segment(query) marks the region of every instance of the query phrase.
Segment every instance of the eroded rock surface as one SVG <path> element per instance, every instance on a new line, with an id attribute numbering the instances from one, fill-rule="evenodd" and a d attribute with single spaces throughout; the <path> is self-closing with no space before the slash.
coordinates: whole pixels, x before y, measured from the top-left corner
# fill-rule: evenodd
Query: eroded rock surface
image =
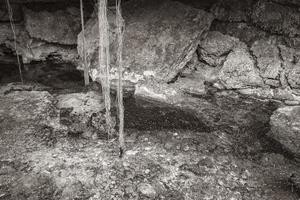
<path id="1" fill-rule="evenodd" d="M 298 157 L 300 156 L 300 107 L 298 106 L 288 106 L 286 107 L 282 107 L 275 111 L 271 118 L 270 125 L 271 123 L 271 130 L 269 134 L 270 136 L 271 137 L 280 143 L 291 152 L 294 154 Z"/>
<path id="2" fill-rule="evenodd" d="M 64 10 L 58 10 L 55 12 L 49 12 L 45 10 L 38 11 L 30 10 L 30 8 L 24 8 L 25 22 L 26 29 L 31 37 L 34 38 L 46 41 L 51 43 L 55 43 L 69 45 L 77 45 L 77 34 L 81 31 L 80 20 L 80 10 L 77 8 L 71 7 Z"/>
<path id="3" fill-rule="evenodd" d="M 126 24 L 126 28 L 124 34 L 124 47 L 123 56 L 125 70 L 124 78 L 133 82 L 143 79 L 145 74 L 152 76 L 157 80 L 164 82 L 171 81 L 186 64 L 191 58 L 197 47 L 198 42 L 203 32 L 208 29 L 213 19 L 212 15 L 202 10 L 195 9 L 177 2 L 167 1 L 132 1 L 124 6 L 124 17 Z M 89 63 L 91 70 L 91 76 L 94 80 L 100 76 L 97 67 L 97 45 L 96 40 L 98 35 L 96 27 L 98 20 L 92 19 L 93 23 L 88 22 L 87 29 L 87 48 L 93 51 L 88 53 L 89 57 Z M 81 40 L 79 36 L 79 54 L 81 54 Z M 114 44 L 112 44 L 111 51 L 114 56 Z M 111 59 L 113 65 L 115 62 L 114 58 Z M 88 36 L 92 33 L 92 37 Z"/>
<path id="4" fill-rule="evenodd" d="M 256 4 L 252 14 L 252 19 L 254 23 L 264 30 L 271 33 L 276 34 L 281 34 L 286 35 L 292 37 L 299 36 L 300 34 L 300 27 L 299 29 L 300 21 L 300 15 L 298 9 L 294 7 L 289 7 L 278 4 L 276 4 L 262 0 Z"/>
<path id="5" fill-rule="evenodd" d="M 27 87 L 22 86 L 18 87 L 12 87 L 8 85 L 7 87 L 1 87 L 0 104 L 0 122 L 1 152 L 2 152 L 1 156 L 14 155 L 21 155 L 25 147 L 27 150 L 34 149 L 40 144 L 35 140 L 37 136 L 40 143 L 46 142 L 49 145 L 55 141 L 54 132 L 55 130 L 60 128 L 59 121 L 59 115 L 54 105 L 55 99 L 47 91 L 31 91 L 33 88 L 29 86 Z M 14 141 L 17 136 L 21 140 L 17 143 Z M 39 131 L 43 133 L 40 135 L 34 135 Z M 42 137 L 45 133 L 46 138 Z M 32 146 L 29 146 L 31 142 Z M 22 145 L 26 145 L 23 148 Z"/>
<path id="6" fill-rule="evenodd" d="M 83 136 L 81 137 L 97 139 L 99 135 L 103 135 L 102 136 L 106 134 L 107 127 L 105 125 L 105 108 L 103 98 L 101 94 L 93 91 L 90 91 L 86 93 L 74 93 L 57 96 L 58 103 L 57 105 L 60 110 L 60 115 L 61 113 L 60 119 L 61 123 L 66 126 L 68 133 L 72 135 Z M 113 117 L 113 128 L 115 125 L 115 120 Z"/>

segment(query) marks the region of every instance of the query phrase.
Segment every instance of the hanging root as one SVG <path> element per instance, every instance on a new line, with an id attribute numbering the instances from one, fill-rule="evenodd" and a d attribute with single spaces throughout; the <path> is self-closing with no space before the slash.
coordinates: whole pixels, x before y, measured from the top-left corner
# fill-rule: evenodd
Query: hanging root
<path id="1" fill-rule="evenodd" d="M 121 10 L 121 0 L 116 0 L 116 18 L 118 43 L 117 56 L 118 76 L 117 98 L 118 102 L 119 120 L 119 142 L 120 156 L 121 158 L 125 149 L 124 132 L 124 115 L 123 94 L 123 90 L 122 75 L 123 71 L 122 60 L 123 38 L 123 33 L 124 21 L 122 17 Z"/>
<path id="2" fill-rule="evenodd" d="M 83 40 L 82 39 L 83 43 L 83 54 L 84 70 L 84 78 L 85 86 L 89 85 L 89 75 L 88 73 L 89 71 L 87 63 L 86 46 L 85 34 L 84 19 L 83 4 L 83 0 L 80 0 L 81 19 L 82 32 Z"/>
<path id="3" fill-rule="evenodd" d="M 102 88 L 102 92 L 104 96 L 105 105 L 106 111 L 105 115 L 108 134 L 108 139 L 111 138 L 113 131 L 113 125 L 111 116 L 111 112 L 110 85 L 110 62 L 109 41 L 109 26 L 107 18 L 107 0 L 99 0 L 98 3 L 98 12 L 99 34 L 99 65 L 101 77 L 100 77 Z"/>
<path id="4" fill-rule="evenodd" d="M 19 70 L 20 78 L 22 84 L 24 83 L 23 78 L 21 64 L 17 49 L 17 41 L 15 29 L 15 26 L 13 22 L 13 11 L 10 4 L 9 0 L 6 0 L 7 7 L 10 21 L 11 28 L 13 33 L 14 41 L 14 45 L 15 51 L 17 58 L 18 66 Z"/>

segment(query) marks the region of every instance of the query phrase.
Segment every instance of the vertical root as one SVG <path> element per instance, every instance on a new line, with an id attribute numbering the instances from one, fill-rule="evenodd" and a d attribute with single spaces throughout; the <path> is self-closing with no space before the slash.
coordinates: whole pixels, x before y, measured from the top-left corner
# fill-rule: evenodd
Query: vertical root
<path id="1" fill-rule="evenodd" d="M 11 28 L 13 33 L 14 41 L 14 45 L 15 51 L 17 58 L 18 66 L 19 70 L 20 78 L 22 84 L 24 83 L 23 78 L 22 72 L 21 63 L 18 53 L 17 48 L 17 41 L 15 29 L 15 26 L 13 22 L 13 11 L 10 4 L 9 0 L 6 0 L 7 7 L 10 21 Z"/>
<path id="2" fill-rule="evenodd" d="M 123 35 L 124 21 L 122 17 L 121 10 L 121 0 L 116 0 L 116 18 L 118 43 L 117 56 L 118 76 L 117 98 L 118 102 L 119 120 L 119 140 L 120 156 L 121 158 L 125 149 L 124 132 L 124 115 L 123 94 L 123 84 L 122 80 L 123 66 L 122 59 L 123 39 Z"/>
<path id="3" fill-rule="evenodd" d="M 83 59 L 84 65 L 84 79 L 85 85 L 86 87 L 89 83 L 89 71 L 87 63 L 86 46 L 85 34 L 84 19 L 83 4 L 83 0 L 80 0 L 81 19 L 82 32 L 83 38 L 83 57 L 84 61 Z"/>
<path id="4" fill-rule="evenodd" d="M 100 77 L 105 104 L 106 112 L 105 116 L 106 120 L 107 129 L 109 139 L 112 135 L 113 131 L 113 125 L 111 115 L 111 108 L 110 87 L 110 62 L 109 41 L 109 26 L 107 18 L 107 0 L 99 0 L 98 3 L 98 12 L 99 34 L 99 65 L 101 77 Z"/>

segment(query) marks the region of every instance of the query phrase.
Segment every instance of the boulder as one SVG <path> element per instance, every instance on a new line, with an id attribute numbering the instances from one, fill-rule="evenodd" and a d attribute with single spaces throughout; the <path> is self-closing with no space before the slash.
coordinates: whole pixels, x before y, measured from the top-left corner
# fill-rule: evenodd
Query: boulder
<path id="1" fill-rule="evenodd" d="M 224 64 L 219 73 L 219 81 L 228 89 L 240 89 L 245 88 L 262 86 L 263 85 L 263 81 L 259 74 L 259 71 L 255 68 L 255 64 L 253 59 L 246 48 L 236 48 L 229 54 Z"/>
<path id="2" fill-rule="evenodd" d="M 15 29 L 17 40 L 17 48 L 18 54 L 22 56 L 22 60 L 24 64 L 34 61 L 45 61 L 48 59 L 52 59 L 59 62 L 64 62 L 77 63 L 78 56 L 77 52 L 76 47 L 71 46 L 67 45 L 62 45 L 50 43 L 37 39 L 33 38 L 28 34 L 23 25 L 15 25 Z M 2 45 L 6 48 L 11 50 L 14 52 L 15 50 L 13 36 L 10 25 L 8 24 L 0 24 L 0 45 Z"/>
<path id="3" fill-rule="evenodd" d="M 162 1 L 155 0 L 154 2 L 145 0 L 139 1 L 134 0 L 125 4 L 123 10 L 123 16 L 125 20 L 126 26 L 124 34 L 124 40 L 123 63 L 125 68 L 124 79 L 135 83 L 143 79 L 148 76 L 154 77 L 157 81 L 169 82 L 184 68 L 186 64 L 191 58 L 196 49 L 202 33 L 208 29 L 213 19 L 212 15 L 200 9 L 195 9 L 180 3 L 166 0 Z M 90 69 L 90 74 L 93 80 L 99 79 L 98 58 L 98 28 L 98 24 L 96 16 L 87 22 L 86 31 L 86 40 L 88 52 L 88 61 Z M 114 19 L 113 14 L 108 12 L 108 16 L 112 29 L 110 34 L 111 42 L 111 61 L 113 67 L 115 64 L 116 42 L 114 39 Z M 78 38 L 78 51 L 82 58 L 82 33 Z M 112 69 L 112 79 L 116 79 L 115 69 Z"/>
<path id="4" fill-rule="evenodd" d="M 77 36 L 81 30 L 80 15 L 80 11 L 78 8 L 70 7 L 63 10 L 58 10 L 54 12 L 50 12 L 46 10 L 39 10 L 39 11 L 28 9 L 30 8 L 24 8 L 25 23 L 26 29 L 31 37 L 52 43 L 56 43 L 66 45 L 77 45 Z"/>
<path id="5" fill-rule="evenodd" d="M 107 130 L 105 124 L 105 107 L 103 98 L 100 94 L 90 91 L 86 93 L 79 93 L 63 94 L 58 96 L 57 99 L 58 101 L 57 106 L 60 110 L 61 116 L 61 123 L 67 127 L 68 133 L 72 134 L 81 135 L 84 137 L 94 137 L 94 135 L 98 133 L 105 134 Z M 115 119 L 113 119 L 113 123 L 115 126 Z"/>
<path id="6" fill-rule="evenodd" d="M 251 48 L 251 50 L 253 54 L 256 58 L 257 63 L 257 67 L 259 68 L 261 76 L 265 78 L 273 79 L 277 79 L 275 78 L 278 77 L 279 73 L 281 70 L 281 61 L 280 54 L 278 46 L 277 46 L 270 41 L 263 39 L 254 42 Z"/>
<path id="7" fill-rule="evenodd" d="M 230 35 L 230 36 L 238 38 L 240 41 L 244 42 L 248 45 L 251 46 L 253 43 L 255 41 L 265 37 L 267 35 L 266 32 L 259 29 L 246 23 L 242 22 L 238 23 L 234 22 L 235 23 L 226 22 L 214 21 L 210 30 L 214 31 L 218 31 L 226 35 Z"/>
<path id="8" fill-rule="evenodd" d="M 271 130 L 268 135 L 280 143 L 288 150 L 298 156 L 300 155 L 300 106 L 288 106 L 284 107 L 278 108 L 271 117 L 270 123 L 271 127 Z"/>
<path id="9" fill-rule="evenodd" d="M 238 0 L 221 0 L 212 7 L 211 11 L 215 16 L 218 20 L 222 21 L 237 22 L 244 22 L 248 21 L 250 13 L 251 13 L 251 9 L 253 2 L 253 0 L 240 1 Z"/>
<path id="10" fill-rule="evenodd" d="M 279 3 L 285 5 L 289 5 L 300 6 L 300 2 L 297 0 L 271 0 L 274 2 Z"/>
<path id="11" fill-rule="evenodd" d="M 300 62 L 296 63 L 298 64 L 293 65 L 292 69 L 289 72 L 287 76 L 288 83 L 289 83 L 292 88 L 296 89 L 300 89 Z"/>
<path id="12" fill-rule="evenodd" d="M 206 37 L 200 42 L 198 50 L 199 54 L 201 60 L 203 60 L 207 63 L 212 66 L 218 66 L 222 64 L 231 50 L 238 44 L 239 40 L 236 38 L 230 37 L 229 35 L 225 35 L 219 32 L 213 31 L 209 32 L 208 32 Z"/>
<path id="13" fill-rule="evenodd" d="M 282 4 L 278 4 L 270 2 L 264 0 L 260 0 L 255 4 L 253 12 L 251 17 L 254 24 L 266 31 L 275 34 L 280 34 L 285 35 L 291 37 L 300 36 L 300 14 L 298 9 L 294 7 L 284 6 Z"/>

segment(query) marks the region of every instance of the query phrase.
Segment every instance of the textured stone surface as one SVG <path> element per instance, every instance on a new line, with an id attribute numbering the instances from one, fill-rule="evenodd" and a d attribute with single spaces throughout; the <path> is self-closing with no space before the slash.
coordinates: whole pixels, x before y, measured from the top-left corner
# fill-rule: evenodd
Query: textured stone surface
<path id="1" fill-rule="evenodd" d="M 224 34 L 226 34 L 237 38 L 241 41 L 247 43 L 248 45 L 252 45 L 252 43 L 256 40 L 258 40 L 266 36 L 266 32 L 263 31 L 255 27 L 243 22 L 239 23 L 222 22 L 214 21 L 214 22 L 212 25 L 211 30 L 218 31 Z"/>
<path id="2" fill-rule="evenodd" d="M 218 66 L 222 64 L 231 50 L 236 46 L 239 41 L 237 38 L 234 38 L 216 31 L 212 31 L 207 33 L 207 37 L 200 42 L 198 50 L 199 54 L 201 60 L 203 60 L 207 63 L 212 66 Z"/>
<path id="3" fill-rule="evenodd" d="M 203 31 L 208 29 L 213 18 L 211 14 L 198 9 L 194 9 L 181 3 L 169 1 L 130 1 L 123 9 L 123 13 L 126 24 L 124 36 L 124 49 L 123 54 L 125 71 L 125 80 L 128 76 L 133 82 L 137 79 L 143 78 L 144 72 L 155 75 L 154 78 L 160 81 L 167 82 L 173 79 L 191 58 L 196 48 Z M 88 53 L 89 57 L 89 64 L 91 68 L 91 76 L 94 80 L 99 76 L 97 68 L 97 53 L 95 50 L 97 31 L 97 19 L 92 19 L 94 23 L 88 22 L 87 29 L 87 48 L 93 51 Z M 79 36 L 79 54 L 80 52 L 81 41 Z M 114 57 L 112 57 L 112 63 L 114 63 Z M 114 51 L 113 44 L 111 50 Z M 92 37 L 88 37 L 91 33 Z"/>
<path id="4" fill-rule="evenodd" d="M 279 50 L 277 46 L 273 44 L 272 43 L 271 41 L 263 40 L 258 40 L 252 45 L 251 50 L 254 56 L 256 57 L 257 65 L 260 70 L 261 75 L 265 78 L 275 79 L 278 75 L 281 70 L 281 60 L 279 56 Z"/>
<path id="5" fill-rule="evenodd" d="M 215 15 L 217 19 L 223 21 L 240 22 L 247 21 L 249 17 L 252 5 L 253 0 L 240 1 L 238 0 L 222 0 L 215 4 L 211 10 L 211 12 Z"/>
<path id="6" fill-rule="evenodd" d="M 19 25 L 17 24 L 15 29 L 17 41 L 17 50 L 19 55 L 22 55 L 23 63 L 29 63 L 32 61 L 44 61 L 49 58 L 61 62 L 67 62 L 76 63 L 77 61 L 78 55 L 75 47 L 71 46 L 50 43 L 33 38 L 28 34 L 23 25 Z M 0 24 L 0 44 L 13 51 L 15 50 L 14 46 L 13 35 L 11 28 L 9 24 Z"/>
<path id="7" fill-rule="evenodd" d="M 78 8 L 71 7 L 64 10 L 58 10 L 54 12 L 50 12 L 46 10 L 35 11 L 28 8 L 24 8 L 25 22 L 26 29 L 31 37 L 42 40 L 52 43 L 56 43 L 68 45 L 73 45 L 77 44 L 77 34 L 81 31 L 80 20 L 80 12 Z"/>
<path id="8" fill-rule="evenodd" d="M 263 85 L 263 81 L 259 74 L 258 70 L 255 67 L 253 58 L 251 56 L 246 49 L 242 48 L 238 48 L 229 54 L 220 72 L 219 77 L 220 80 L 224 85 L 227 89 L 235 89 L 246 88 L 256 86 L 261 86 Z"/>
<path id="9" fill-rule="evenodd" d="M 296 89 L 300 89 L 300 62 L 299 62 L 295 65 L 293 65 L 293 67 L 289 72 L 287 76 L 288 81 L 291 87 Z"/>
<path id="10" fill-rule="evenodd" d="M 57 98 L 58 102 L 57 106 L 61 111 L 61 123 L 67 127 L 67 131 L 71 134 L 80 135 L 81 133 L 83 137 L 90 138 L 97 137 L 97 133 L 101 134 L 105 134 L 106 130 L 104 112 L 105 114 L 105 107 L 104 103 L 103 98 L 100 94 L 92 91 L 85 93 L 75 93 L 59 95 Z M 115 120 L 113 122 L 115 125 Z"/>
<path id="11" fill-rule="evenodd" d="M 252 15 L 253 24 L 254 23 L 261 28 L 271 33 L 276 34 L 281 34 L 286 35 L 291 37 L 298 36 L 300 35 L 300 14 L 298 9 L 293 7 L 289 7 L 278 4 L 273 3 L 262 0 L 260 0 L 255 6 Z"/>
<path id="12" fill-rule="evenodd" d="M 271 1 L 276 2 L 284 5 L 293 6 L 293 5 L 300 6 L 300 2 L 297 0 L 273 0 Z"/>
<path id="13" fill-rule="evenodd" d="M 1 98 L 0 100 L 1 104 L 0 111 L 0 116 L 8 119 L 13 120 L 17 123 L 29 123 L 30 121 L 34 122 L 38 121 L 41 126 L 45 125 L 50 126 L 51 124 L 54 125 L 56 121 L 52 121 L 51 118 L 52 116 L 53 118 L 57 117 L 55 108 L 53 104 L 55 99 L 47 92 L 43 91 L 16 91 L 4 90 L 4 94 L 1 94 Z M 0 127 L 6 129 L 8 127 L 2 126 Z"/>
<path id="14" fill-rule="evenodd" d="M 275 111 L 271 118 L 270 125 L 271 123 L 271 130 L 269 134 L 270 136 L 280 143 L 289 150 L 298 156 L 300 155 L 300 107 L 298 106 L 288 106 L 286 107 L 282 107 Z"/>
<path id="15" fill-rule="evenodd" d="M 155 198 L 157 194 L 154 188 L 150 184 L 146 183 L 141 183 L 138 187 L 139 192 L 143 195 L 152 199 L 154 199 Z"/>

